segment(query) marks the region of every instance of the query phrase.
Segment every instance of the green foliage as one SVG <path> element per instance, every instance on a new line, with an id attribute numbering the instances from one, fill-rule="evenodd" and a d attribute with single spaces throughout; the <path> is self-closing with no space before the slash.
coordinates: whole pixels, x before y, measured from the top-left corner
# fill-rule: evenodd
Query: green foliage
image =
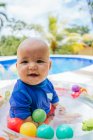
<path id="1" fill-rule="evenodd" d="M 81 42 L 82 38 L 82 35 L 88 33 L 89 33 L 90 30 L 89 29 L 87 26 L 80 26 L 74 25 L 69 28 L 65 28 L 64 30 L 60 29 L 62 25 L 60 26 L 59 26 L 57 17 L 51 16 L 50 16 L 48 20 L 49 20 L 48 29 L 49 33 L 51 34 L 50 39 L 50 49 L 53 54 L 59 53 L 62 54 L 74 54 L 75 52 L 75 54 L 82 48 L 79 45 L 75 47 L 75 44 L 73 47 L 73 43 Z M 64 45 L 62 44 L 62 40 L 66 40 L 64 39 L 68 39 Z"/>
<path id="2" fill-rule="evenodd" d="M 18 38 L 13 36 L 9 36 L 5 37 L 6 36 L 2 36 L 0 42 L 0 56 L 7 56 L 16 55 L 18 46 L 20 43 L 25 37 L 21 38 Z"/>
<path id="3" fill-rule="evenodd" d="M 93 41 L 93 34 L 84 34 L 82 37 L 82 41 L 88 46 L 92 47 Z"/>
<path id="4" fill-rule="evenodd" d="M 62 45 L 64 46 L 61 46 L 58 48 L 56 53 L 61 54 L 73 54 L 73 50 L 72 46 L 66 45 Z"/>
<path id="5" fill-rule="evenodd" d="M 53 16 L 51 16 L 48 18 L 49 22 L 49 27 L 48 25 L 49 32 L 56 36 L 57 32 L 57 18 Z"/>
<path id="6" fill-rule="evenodd" d="M 69 28 L 66 28 L 65 30 L 71 33 L 78 33 L 82 35 L 86 33 L 89 33 L 90 30 L 88 26 L 80 26 L 74 25 Z"/>
<path id="7" fill-rule="evenodd" d="M 59 20 L 55 17 L 51 16 L 49 18 L 48 30 L 48 34 L 43 28 L 42 25 L 34 24 L 28 24 L 22 21 L 17 20 L 13 19 L 9 21 L 8 28 L 9 26 L 12 30 L 12 36 L 2 36 L 0 40 L 0 56 L 5 56 L 16 55 L 17 49 L 21 41 L 25 39 L 26 37 L 22 35 L 24 37 L 17 37 L 17 34 L 24 30 L 30 30 L 28 31 L 34 30 L 34 31 L 39 33 L 41 37 L 47 40 L 49 44 L 50 48 L 50 52 L 54 54 L 77 54 L 80 49 L 82 49 L 82 46 L 77 43 L 80 43 L 82 41 L 86 44 L 93 46 L 93 39 L 91 43 L 90 36 L 88 40 L 86 39 L 82 40 L 82 38 L 83 34 L 88 33 L 89 33 L 89 31 L 88 27 L 75 26 L 70 28 L 65 28 L 65 30 L 62 29 L 61 26 L 60 27 L 57 21 Z M 86 38 L 88 38 L 87 36 Z"/>
<path id="8" fill-rule="evenodd" d="M 27 25 L 27 29 L 31 29 L 30 30 L 34 29 L 36 31 L 40 33 L 43 33 L 43 27 L 41 25 L 37 24 L 29 24 L 31 25 Z"/>
<path id="9" fill-rule="evenodd" d="M 6 4 L 2 2 L 2 4 L 0 1 L 0 7 L 6 7 Z"/>
<path id="10" fill-rule="evenodd" d="M 93 43 L 93 40 L 89 40 L 91 41 L 84 41 L 84 42 L 86 45 L 91 47 Z"/>

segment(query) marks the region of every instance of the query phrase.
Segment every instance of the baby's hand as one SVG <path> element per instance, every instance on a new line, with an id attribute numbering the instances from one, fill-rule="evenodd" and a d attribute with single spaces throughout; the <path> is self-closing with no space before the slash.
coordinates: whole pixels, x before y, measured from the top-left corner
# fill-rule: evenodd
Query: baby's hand
<path id="1" fill-rule="evenodd" d="M 66 111 L 65 107 L 64 107 L 60 105 L 59 104 L 56 108 L 55 115 L 63 115 Z"/>

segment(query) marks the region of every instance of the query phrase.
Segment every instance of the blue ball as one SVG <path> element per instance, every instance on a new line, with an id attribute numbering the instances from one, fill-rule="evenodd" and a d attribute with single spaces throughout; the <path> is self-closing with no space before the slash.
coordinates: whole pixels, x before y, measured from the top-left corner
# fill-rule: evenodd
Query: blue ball
<path id="1" fill-rule="evenodd" d="M 64 125 L 66 124 L 62 125 L 61 125 L 57 127 L 56 131 L 56 135 L 58 139 L 62 139 L 71 138 L 73 137 L 73 129 L 68 125 Z"/>
<path id="2" fill-rule="evenodd" d="M 39 126 L 37 130 L 37 134 L 36 132 L 37 137 L 42 138 L 48 139 L 52 139 L 54 136 L 54 131 L 52 127 L 46 124 L 43 124 Z"/>

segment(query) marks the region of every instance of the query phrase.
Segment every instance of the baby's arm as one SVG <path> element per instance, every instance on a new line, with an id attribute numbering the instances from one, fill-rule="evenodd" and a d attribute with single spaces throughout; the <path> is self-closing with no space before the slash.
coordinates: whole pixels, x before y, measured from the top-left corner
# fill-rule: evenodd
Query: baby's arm
<path id="1" fill-rule="evenodd" d="M 57 113 L 61 115 L 64 114 L 66 109 L 65 108 L 65 107 L 59 104 L 59 102 L 56 103 L 52 105 L 55 107 L 55 112 L 59 112 Z"/>
<path id="2" fill-rule="evenodd" d="M 58 103 L 51 104 L 51 108 L 49 113 L 47 115 L 47 119 L 45 121 L 46 124 L 49 124 L 53 119 L 55 115 L 56 110 L 58 110 L 58 114 L 61 114 L 59 113 L 64 114 L 65 110 L 65 107 L 61 107 L 63 106 L 59 105 L 59 102 L 56 102 Z"/>

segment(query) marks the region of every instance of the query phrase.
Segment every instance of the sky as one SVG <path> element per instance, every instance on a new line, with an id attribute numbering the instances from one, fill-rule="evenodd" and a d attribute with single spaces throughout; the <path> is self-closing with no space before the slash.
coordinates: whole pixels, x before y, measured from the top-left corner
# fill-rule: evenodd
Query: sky
<path id="1" fill-rule="evenodd" d="M 14 17 L 18 19 L 22 20 L 28 23 L 37 23 L 46 24 L 46 20 L 45 18 L 47 14 L 52 13 L 50 14 L 55 15 L 61 20 L 66 21 L 70 24 L 74 24 L 74 23 L 78 25 L 88 25 L 92 30 L 92 27 L 89 12 L 87 8 L 86 0 L 77 0 L 78 1 L 76 5 L 76 0 L 14 0 L 2 0 L 2 2 L 6 2 L 7 4 L 7 9 L 6 7 L 7 12 L 10 17 Z M 79 9 L 81 7 L 85 10 L 79 10 Z"/>
<path id="2" fill-rule="evenodd" d="M 26 22 L 30 22 L 34 20 L 36 20 L 36 18 L 40 18 L 40 16 L 42 16 L 49 12 L 57 10 L 55 11 L 57 11 L 59 7 L 59 3 L 58 1 L 60 0 L 23 0 L 25 1 L 21 0 L 17 0 L 13 1 L 9 0 L 5 0 L 7 3 L 7 10 L 9 14 L 13 16 L 26 21 Z"/>

